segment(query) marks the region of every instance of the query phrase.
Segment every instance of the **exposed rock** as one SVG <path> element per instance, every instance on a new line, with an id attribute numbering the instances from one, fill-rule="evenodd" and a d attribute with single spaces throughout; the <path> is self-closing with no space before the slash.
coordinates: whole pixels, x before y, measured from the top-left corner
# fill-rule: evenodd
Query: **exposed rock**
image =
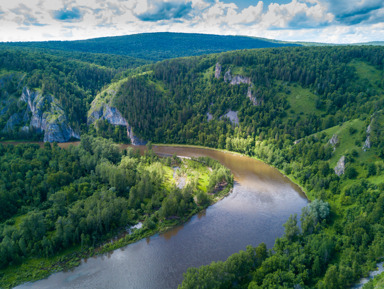
<path id="1" fill-rule="evenodd" d="M 329 143 L 334 147 L 334 150 L 336 146 L 339 142 L 339 139 L 337 134 L 334 134 L 330 140 L 329 139 Z"/>
<path id="2" fill-rule="evenodd" d="M 49 95 L 43 96 L 37 92 L 31 92 L 28 88 L 24 88 L 20 100 L 25 102 L 29 105 L 27 110 L 23 115 L 23 120 L 29 120 L 28 110 L 32 113 L 28 131 L 32 128 L 38 133 L 44 132 L 44 142 L 64 142 L 68 141 L 72 138 L 80 138 L 79 134 L 77 133 L 69 126 L 68 121 L 63 110 L 55 98 Z M 27 130 L 25 126 L 22 129 L 25 133 Z"/>
<path id="3" fill-rule="evenodd" d="M 207 120 L 210 121 L 213 119 L 213 115 L 208 112 L 207 113 Z"/>
<path id="4" fill-rule="evenodd" d="M 365 141 L 363 148 L 364 151 L 366 151 L 366 150 L 371 148 L 370 136 L 368 135 Z"/>
<path id="5" fill-rule="evenodd" d="M 257 97 L 253 95 L 252 92 L 252 85 L 248 87 L 247 96 L 255 106 L 259 105 L 259 103 L 256 98 Z"/>
<path id="6" fill-rule="evenodd" d="M 128 123 L 117 108 L 109 106 L 110 105 L 103 103 L 97 110 L 95 107 L 97 103 L 93 103 L 87 120 L 88 125 L 92 124 L 97 120 L 102 119 L 107 120 L 110 124 L 114 125 L 127 126 L 127 135 L 130 139 L 133 145 L 144 145 L 148 142 L 141 139 L 134 135 L 132 127 Z"/>
<path id="7" fill-rule="evenodd" d="M 224 81 L 227 82 L 231 82 L 232 78 L 231 71 L 230 69 L 225 73 L 224 77 Z"/>
<path id="8" fill-rule="evenodd" d="M 251 81 L 249 77 L 246 77 L 241 75 L 237 75 L 233 77 L 232 78 L 230 82 L 231 85 L 248 84 L 249 86 L 251 83 Z"/>
<path id="9" fill-rule="evenodd" d="M 127 134 L 131 141 L 132 145 L 146 145 L 147 143 L 147 141 L 141 139 L 135 136 L 133 132 L 132 127 L 128 125 L 127 128 Z"/>
<path id="10" fill-rule="evenodd" d="M 334 169 L 336 175 L 340 176 L 344 174 L 345 170 L 345 156 L 342 156 L 339 160 L 335 168 Z"/>
<path id="11" fill-rule="evenodd" d="M 294 141 L 294 145 L 295 145 L 299 144 L 302 140 L 303 139 L 299 139 Z"/>
<path id="12" fill-rule="evenodd" d="M 371 142 L 370 137 L 371 129 L 371 125 L 374 119 L 372 116 L 371 121 L 371 122 L 368 126 L 366 130 L 367 137 L 364 143 L 363 148 L 362 148 L 364 152 L 371 148 Z"/>
<path id="13" fill-rule="evenodd" d="M 218 79 L 219 79 L 221 75 L 222 67 L 219 63 L 217 63 L 215 69 L 215 78 Z"/>
<path id="14" fill-rule="evenodd" d="M 239 112 L 235 111 L 230 110 L 229 112 L 219 118 L 222 119 L 224 117 L 230 118 L 228 119 L 230 120 L 232 124 L 238 125 L 239 124 L 238 113 Z"/>

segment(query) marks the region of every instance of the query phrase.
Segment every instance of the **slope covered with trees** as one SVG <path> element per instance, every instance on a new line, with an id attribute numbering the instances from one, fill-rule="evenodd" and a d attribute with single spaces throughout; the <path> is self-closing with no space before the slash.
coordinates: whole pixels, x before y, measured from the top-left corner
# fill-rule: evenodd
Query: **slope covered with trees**
<path id="1" fill-rule="evenodd" d="M 98 91 L 96 101 L 107 101 L 109 106 L 117 108 L 138 137 L 154 142 L 202 145 L 234 151 L 258 158 L 278 168 L 302 187 L 312 202 L 310 206 L 304 209 L 301 216 L 292 216 L 286 223 L 284 236 L 276 240 L 274 248 L 267 248 L 263 245 L 236 254 L 225 261 L 187 271 L 182 288 L 345 288 L 367 273 L 384 254 L 384 214 L 383 210 L 384 186 L 384 137 L 381 128 L 384 124 L 384 47 L 362 46 L 332 47 L 289 47 L 229 52 L 219 54 L 168 60 L 116 74 L 118 69 L 112 65 L 108 68 L 94 65 L 100 80 L 79 78 L 76 82 L 92 95 Z M 96 177 L 101 184 L 108 184 L 116 189 L 112 198 L 125 198 L 128 206 L 144 212 L 159 207 L 147 205 L 150 198 L 136 199 L 136 189 L 131 189 L 129 196 L 119 193 L 119 186 L 111 183 L 120 180 L 123 189 L 130 176 L 118 174 L 119 161 L 88 163 L 91 157 L 83 161 L 90 166 L 96 165 Z M 53 201 L 43 193 L 19 200 L 16 205 L 5 208 L 3 220 L 42 200 Z M 99 119 L 91 133 L 102 133 L 106 136 L 122 138 L 112 133 L 111 124 Z M 183 210 L 172 206 L 175 201 L 161 202 L 167 209 L 162 214 L 181 214 Z M 88 155 L 83 143 L 80 148 L 68 150 L 81 160 L 82 155 Z M 84 94 L 85 104 L 68 104 L 86 110 L 93 98 Z M 79 60 L 68 61 L 67 77 L 72 76 L 70 65 L 77 65 Z M 97 195 L 90 200 L 75 198 L 75 202 L 98 202 Z M 171 193 L 172 198 L 181 204 L 181 195 Z M 85 132 L 86 113 L 79 121 Z M 70 240 L 81 243 L 81 231 L 77 235 Z M 105 233 L 105 227 L 100 227 L 96 239 Z M 118 227 L 119 221 L 114 221 L 108 228 Z M 117 172 L 113 179 L 109 179 L 108 172 Z M 105 87 L 112 78 L 119 81 Z M 3 232 L 3 242 L 11 242 Z M 81 167 L 81 172 L 89 172 L 87 166 Z M 37 81 L 45 78 L 44 74 L 38 74 Z M 18 175 L 16 167 L 8 173 Z M 77 119 L 77 114 L 72 114 L 71 122 Z M 60 241 L 51 245 L 64 247 Z M 86 242 L 92 242 L 94 236 L 90 235 Z M 23 194 L 9 190 L 16 196 Z M 77 182 L 73 176 L 68 182 Z M 151 190 L 142 184 L 142 190 Z M 183 201 L 188 213 L 187 200 Z M 65 219 L 69 215 L 59 215 Z M 151 199 L 156 205 L 157 199 Z"/>
<path id="2" fill-rule="evenodd" d="M 188 143 L 223 148 L 257 157 L 280 169 L 303 187 L 314 205 L 304 210 L 298 226 L 298 217 L 293 217 L 287 222 L 285 235 L 276 241 L 273 251 L 269 252 L 261 248 L 251 249 L 230 257 L 226 262 L 189 270 L 180 288 L 294 288 L 344 288 L 349 286 L 362 275 L 367 273 L 384 254 L 382 200 L 383 196 L 384 140 L 380 128 L 383 124 L 384 79 L 383 75 L 384 51 L 382 47 L 312 47 L 308 48 L 288 48 L 233 52 L 211 56 L 170 60 L 155 64 L 145 74 L 130 78 L 116 93 L 115 103 L 140 136 L 157 142 Z M 238 121 L 224 117 L 229 112 L 237 112 Z"/>
<path id="3" fill-rule="evenodd" d="M 98 38 L 85 40 L 71 41 L 22 42 L 7 43 L 1 44 L 7 46 L 14 46 L 34 48 L 44 48 L 74 52 L 87 52 L 131 56 L 131 57 L 144 59 L 152 61 L 157 61 L 172 58 L 216 53 L 234 50 L 272 47 L 297 46 L 297 45 L 270 40 L 243 36 L 229 36 L 202 34 L 174 33 L 144 33 L 142 34 Z"/>
<path id="4" fill-rule="evenodd" d="M 27 144 L 15 146 L 0 144 L 0 288 L 9 287 L 32 279 L 41 278 L 71 265 L 65 261 L 69 252 L 75 252 L 75 261 L 95 252 L 94 248 L 102 252 L 117 248 L 186 220 L 220 196 L 225 195 L 230 189 L 233 181 L 230 171 L 214 160 L 205 158 L 181 160 L 175 156 L 159 158 L 152 152 L 150 144 L 144 156 L 131 148 L 122 151 L 112 141 L 84 135 L 79 146 L 62 149 L 55 144 L 46 143 L 42 149 L 36 144 Z M 139 221 L 143 221 L 143 228 L 136 234 L 128 234 L 113 242 L 102 243 Z M 220 191 L 216 189 L 216 184 L 225 184 Z M 179 178 L 183 178 L 183 185 L 179 185 Z M 42 264 L 39 258 L 46 258 Z M 179 168 L 174 173 L 174 167 Z M 35 261 L 40 264 L 35 267 Z"/>

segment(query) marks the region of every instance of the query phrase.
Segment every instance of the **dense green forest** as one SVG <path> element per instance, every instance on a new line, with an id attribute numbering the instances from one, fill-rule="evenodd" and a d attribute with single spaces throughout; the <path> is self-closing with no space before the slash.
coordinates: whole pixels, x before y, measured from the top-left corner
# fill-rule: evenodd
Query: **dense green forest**
<path id="1" fill-rule="evenodd" d="M 28 52 L 27 48 L 15 51 L 11 48 L 4 49 L 1 69 L 20 75 L 10 82 L 4 81 L 2 99 L 7 99 L 13 90 L 20 90 L 19 81 L 28 81 L 25 85 L 55 93 L 74 127 L 93 136 L 99 135 L 126 143 L 125 126 L 115 126 L 105 119 L 99 119 L 87 127 L 91 106 L 97 114 L 104 105 L 117 108 L 139 138 L 157 143 L 193 144 L 229 150 L 256 157 L 277 168 L 303 188 L 312 203 L 298 216 L 292 216 L 285 225 L 285 235 L 277 239 L 274 248 L 266 248 L 263 244 L 232 256 L 226 261 L 188 270 L 179 288 L 346 288 L 375 267 L 376 262 L 384 257 L 384 136 L 381 129 L 384 123 L 384 48 L 377 46 L 339 46 L 335 47 L 287 47 L 229 52 L 218 54 L 167 60 L 128 70 L 118 65 L 110 55 L 102 66 L 101 55 L 78 55 L 69 60 L 70 54 L 54 56 L 38 49 Z M 136 222 L 139 214 L 158 214 L 157 220 L 147 221 L 149 227 L 167 216 L 192 213 L 197 205 L 170 191 L 173 201 L 150 196 L 140 199 L 134 188 L 147 173 L 141 171 L 135 175 L 135 185 L 128 183 L 131 175 L 118 173 L 124 158 L 146 167 L 153 167 L 153 154 L 140 157 L 131 151 L 125 156 L 117 154 L 116 159 L 105 158 L 93 160 L 93 155 L 102 153 L 91 148 L 95 141 L 87 143 L 91 136 L 84 136 L 81 146 L 67 150 L 51 149 L 68 156 L 71 162 L 51 167 L 51 157 L 34 167 L 35 155 L 43 155 L 49 151 L 48 145 L 43 150 L 32 146 L 6 155 L 16 155 L 29 164 L 18 169 L 18 163 L 4 168 L 9 174 L 4 180 L 14 182 L 3 190 L 0 195 L 4 200 L 2 242 L 17 244 L 15 251 L 1 251 L 6 257 L 4 266 L 10 262 L 23 262 L 24 258 L 41 253 L 41 248 L 58 248 L 62 250 L 75 243 L 91 246 L 102 239 L 106 232 L 117 230 L 124 222 Z M 29 248 L 24 253 L 19 244 L 21 219 L 12 216 L 42 214 L 46 219 L 48 212 L 59 210 L 54 198 L 55 194 L 70 211 L 80 209 L 74 220 L 65 212 L 44 222 L 45 246 L 37 240 L 35 248 Z M 96 237 L 89 233 L 87 223 L 79 223 L 84 215 L 81 209 L 101 201 L 100 196 L 107 193 L 110 206 L 117 197 L 131 209 L 124 220 L 108 219 L 112 222 L 98 227 Z M 65 238 L 65 231 L 56 227 L 58 217 L 72 225 L 69 236 Z M 32 183 L 28 183 L 24 170 L 30 165 L 32 178 L 38 171 L 41 176 Z M 55 182 L 55 175 L 67 172 L 68 176 L 57 176 L 58 185 L 51 191 L 47 189 L 47 181 Z M 92 195 L 79 189 L 82 177 L 89 185 Z M 208 204 L 206 194 L 198 194 L 201 204 Z M 24 154 L 29 150 L 37 151 L 30 160 Z M 22 57 L 17 61 L 17 53 L 25 53 L 25 65 Z M 24 187 L 18 191 L 18 179 L 22 179 Z M 50 165 L 40 173 L 41 163 Z M 51 72 L 53 81 L 44 82 Z M 123 191 L 127 186 L 131 188 L 128 195 Z M 1 118 L 4 124 L 11 114 Z M 167 160 L 157 160 L 164 167 Z M 113 178 L 108 177 L 110 172 L 117 172 Z M 19 149 L 2 147 L 2 151 Z M 128 58 L 125 67 L 133 67 L 130 63 Z M 54 92 L 51 83 L 58 83 Z M 36 190 L 28 190 L 36 184 Z"/>
<path id="2" fill-rule="evenodd" d="M 116 248 L 138 238 L 184 221 L 219 197 L 228 192 L 233 182 L 230 171 L 214 160 L 206 158 L 189 159 L 182 160 L 175 156 L 159 158 L 153 152 L 150 145 L 143 156 L 132 148 L 122 151 L 111 140 L 84 135 L 79 146 L 62 149 L 55 144 L 46 143 L 41 149 L 38 144 L 8 145 L 0 145 L 0 274 L 1 278 L 0 287 L 7 287 L 38 276 L 42 277 L 59 268 L 63 264 L 57 264 L 55 257 L 66 249 L 75 249 L 82 252 L 96 248 L 100 251 Z M 140 221 L 144 222 L 140 235 L 127 235 L 118 242 L 99 247 L 101 243 Z M 34 272 L 33 259 L 47 257 L 48 270 L 41 269 L 41 264 Z M 178 183 L 178 178 L 183 178 L 185 185 L 181 187 Z M 222 191 L 215 188 L 217 184 L 224 184 Z"/>
<path id="3" fill-rule="evenodd" d="M 299 286 L 303 288 L 346 288 L 371 269 L 384 254 L 382 200 L 383 196 L 384 140 L 380 128 L 383 124 L 383 76 L 384 50 L 380 47 L 312 47 L 308 48 L 287 48 L 228 53 L 212 56 L 171 60 L 155 64 L 150 68 L 147 74 L 131 78 L 123 84 L 113 100 L 140 136 L 155 142 L 196 144 L 226 149 L 257 157 L 278 168 L 302 186 L 311 200 L 321 208 L 330 208 L 329 214 L 324 214 L 316 207 L 307 208 L 300 217 L 293 217 L 287 222 L 285 236 L 276 241 L 273 251 L 264 253 L 262 258 L 257 257 L 257 248 L 230 257 L 227 262 L 217 263 L 188 271 L 180 288 L 291 288 Z M 237 111 L 239 123 L 221 117 L 229 111 Z M 230 69 L 233 80 L 238 74 L 245 80 L 234 85 L 226 75 Z M 342 158 L 343 174 L 337 175 L 333 170 Z M 216 75 L 217 62 L 221 67 L 221 76 Z M 208 120 L 207 113 L 213 118 Z"/>
<path id="4" fill-rule="evenodd" d="M 33 42 L 16 42 L 0 43 L 0 46 L 13 47 L 44 48 L 62 51 L 90 53 L 96 53 L 121 55 L 153 61 L 158 61 L 171 58 L 200 55 L 212 53 L 216 53 L 234 50 L 272 47 L 295 46 L 299 45 L 275 41 L 266 39 L 242 36 L 229 36 L 202 34 L 180 33 L 144 33 L 142 34 L 98 38 L 85 40 L 71 41 L 55 41 Z"/>

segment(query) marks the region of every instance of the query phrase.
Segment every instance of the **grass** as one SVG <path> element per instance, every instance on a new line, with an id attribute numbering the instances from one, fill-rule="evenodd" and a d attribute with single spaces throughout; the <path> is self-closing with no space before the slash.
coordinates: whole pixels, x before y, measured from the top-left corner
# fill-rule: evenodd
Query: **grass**
<path id="1" fill-rule="evenodd" d="M 364 161 L 369 154 L 370 156 L 369 151 L 365 152 L 362 149 L 364 143 L 362 140 L 362 134 L 365 134 L 366 127 L 365 122 L 359 119 L 353 119 L 355 120 L 348 121 L 340 125 L 335 126 L 322 131 L 316 134 L 326 133 L 328 139 L 331 139 L 333 135 L 337 134 L 339 141 L 337 145 L 336 144 L 336 149 L 330 161 L 330 166 L 333 167 L 336 165 L 341 156 L 351 152 L 355 150 L 359 153 L 359 157 L 364 157 Z M 350 128 L 355 128 L 356 132 L 352 134 L 350 132 Z"/>
<path id="2" fill-rule="evenodd" d="M 301 86 L 295 83 L 287 88 L 290 93 L 284 92 L 279 93 L 281 97 L 285 95 L 290 105 L 290 109 L 288 109 L 286 118 L 294 118 L 298 115 L 303 114 L 311 114 L 320 115 L 324 112 L 316 108 L 316 104 L 317 96 L 308 89 Z"/>
<path id="3" fill-rule="evenodd" d="M 383 78 L 383 71 L 377 70 L 374 66 L 370 65 L 365 62 L 357 60 L 353 60 L 349 65 L 355 68 L 359 78 L 368 80 L 371 85 L 376 89 L 379 89 L 378 84 L 379 83 L 380 83 Z"/>
<path id="4" fill-rule="evenodd" d="M 39 280 L 47 277 L 53 273 L 72 268 L 80 265 L 82 259 L 106 253 L 122 247 L 158 233 L 164 232 L 172 228 L 177 225 L 185 223 L 194 215 L 206 207 L 198 207 L 192 210 L 186 215 L 176 219 L 166 219 L 156 224 L 156 227 L 152 229 L 146 228 L 135 230 L 132 234 L 120 235 L 119 239 L 109 242 L 108 236 L 113 236 L 109 232 L 105 240 L 95 248 L 82 249 L 79 245 L 74 246 L 50 258 L 31 258 L 24 260 L 21 265 L 12 265 L 3 270 L 0 270 L 0 288 L 10 288 L 22 283 Z M 206 192 L 209 181 L 210 169 L 201 163 L 188 159 L 183 159 L 180 167 L 184 172 L 183 176 L 187 178 L 186 183 L 197 177 L 199 182 L 198 188 Z M 164 189 L 168 191 L 176 185 L 173 168 L 163 165 L 164 173 Z M 222 191 L 211 197 L 211 204 L 220 200 L 230 192 L 232 186 L 226 186 Z M 25 215 L 12 218 L 16 227 L 22 222 Z M 138 218 L 144 218 L 144 215 Z"/>

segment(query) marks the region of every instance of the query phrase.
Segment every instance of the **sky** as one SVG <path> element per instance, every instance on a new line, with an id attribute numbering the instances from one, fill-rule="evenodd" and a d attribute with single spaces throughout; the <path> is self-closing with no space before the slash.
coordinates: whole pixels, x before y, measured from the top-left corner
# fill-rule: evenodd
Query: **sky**
<path id="1" fill-rule="evenodd" d="M 36 0 L 0 0 L 0 41 L 35 41 L 58 40 L 74 40 L 152 32 L 177 32 L 251 36 L 290 41 L 302 41 L 336 43 L 352 43 L 384 40 L 384 0 L 210 0 Z"/>

